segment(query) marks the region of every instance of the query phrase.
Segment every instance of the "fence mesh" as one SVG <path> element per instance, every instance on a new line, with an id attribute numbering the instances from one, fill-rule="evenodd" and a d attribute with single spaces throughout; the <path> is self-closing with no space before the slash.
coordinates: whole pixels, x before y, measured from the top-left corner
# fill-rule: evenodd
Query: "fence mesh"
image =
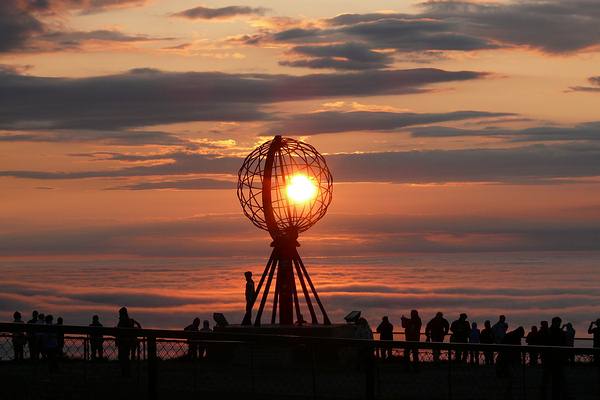
<path id="1" fill-rule="evenodd" d="M 0 334 L 0 398 L 15 399 L 58 398 L 81 399 L 120 398 L 175 398 L 197 394 L 227 395 L 239 397 L 251 394 L 264 399 L 276 398 L 403 399 L 535 399 L 543 398 L 578 399 L 597 399 L 600 395 L 600 365 L 593 349 L 562 350 L 558 356 L 555 350 L 520 346 L 505 351 L 490 347 L 446 344 L 444 348 L 423 344 L 400 342 L 321 341 L 315 340 L 235 341 L 229 340 L 155 339 L 155 394 L 149 382 L 152 354 L 148 337 L 141 337 L 132 342 L 128 352 L 128 375 L 123 372 L 123 357 L 119 358 L 119 341 L 112 336 L 104 336 L 101 341 L 88 335 L 64 335 L 64 343 L 55 360 L 42 350 L 39 360 L 33 360 L 29 342 L 23 345 L 24 361 L 15 361 L 12 334 Z M 551 397 L 558 392 L 560 397 Z"/>

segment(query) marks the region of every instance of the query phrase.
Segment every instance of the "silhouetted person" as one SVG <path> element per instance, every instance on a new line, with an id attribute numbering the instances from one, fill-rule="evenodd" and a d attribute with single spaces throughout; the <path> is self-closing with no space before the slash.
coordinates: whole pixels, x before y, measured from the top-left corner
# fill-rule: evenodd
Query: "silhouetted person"
<path id="1" fill-rule="evenodd" d="M 376 332 L 380 335 L 379 339 L 382 341 L 393 341 L 393 324 L 390 323 L 388 317 L 384 316 L 381 322 L 376 329 Z M 385 359 L 389 359 L 392 355 L 391 347 L 383 347 L 381 353 L 381 357 Z"/>
<path id="2" fill-rule="evenodd" d="M 428 322 L 426 326 L 425 333 L 427 341 L 436 342 L 443 342 L 445 337 L 449 331 L 449 323 L 443 316 L 443 312 L 437 312 L 435 317 Z M 433 352 L 433 358 L 434 362 L 439 361 L 440 355 L 440 350 L 434 347 Z"/>
<path id="3" fill-rule="evenodd" d="M 565 338 L 566 346 L 569 347 L 574 347 L 576 332 L 572 325 L 572 323 L 566 323 L 562 328 L 565 334 Z M 571 352 L 568 357 L 569 361 L 574 362 L 575 360 L 575 356 L 573 352 Z"/>
<path id="4" fill-rule="evenodd" d="M 27 341 L 24 332 L 18 331 L 14 331 L 12 335 L 12 341 L 14 356 L 14 361 L 22 361 L 24 358 L 24 347 Z M 13 323 L 18 324 L 24 324 L 20 312 L 16 311 L 13 315 Z"/>
<path id="5" fill-rule="evenodd" d="M 481 333 L 478 327 L 476 322 L 472 322 L 468 340 L 470 344 L 479 344 L 481 341 Z M 469 364 L 479 365 L 479 350 L 469 350 Z"/>
<path id="6" fill-rule="evenodd" d="M 422 323 L 417 310 L 411 310 L 410 318 L 406 318 L 403 314 L 401 320 L 402 326 L 405 331 L 405 340 L 411 342 L 419 342 Z M 404 354 L 405 362 L 410 363 L 410 355 L 412 352 L 412 360 L 415 367 L 416 368 L 418 364 L 418 355 L 419 351 L 417 347 L 408 345 L 405 349 Z"/>
<path id="7" fill-rule="evenodd" d="M 450 341 L 454 343 L 467 343 L 470 330 L 470 325 L 467 319 L 467 313 L 461 313 L 458 320 L 453 321 L 450 327 L 450 330 L 452 333 Z M 466 361 L 467 357 L 467 350 L 460 350 L 455 352 L 455 359 L 460 362 L 461 361 Z"/>
<path id="8" fill-rule="evenodd" d="M 208 356 L 209 351 L 208 346 L 205 344 L 199 347 L 199 352 L 200 358 L 207 358 Z M 212 330 L 210 327 L 208 319 L 203 321 L 203 326 L 200 330 L 200 332 L 212 332 Z"/>
<path id="9" fill-rule="evenodd" d="M 57 332 L 57 342 L 58 346 L 57 351 L 57 356 L 59 357 L 63 357 L 64 353 L 64 331 L 60 328 Z M 64 321 L 62 317 L 58 317 L 56 321 L 56 325 L 61 327 L 64 323 Z"/>
<path id="10" fill-rule="evenodd" d="M 37 348 L 39 349 L 38 351 L 39 355 L 43 358 L 45 358 L 45 353 L 43 350 L 43 339 L 44 333 L 42 332 L 36 332 L 34 335 Z M 45 316 L 43 313 L 39 313 L 38 316 L 37 322 L 34 324 L 39 325 L 45 325 Z"/>
<path id="11" fill-rule="evenodd" d="M 252 308 L 254 300 L 255 294 L 255 287 L 254 282 L 252 278 L 252 272 L 247 270 L 244 274 L 246 281 L 245 289 L 246 311 L 244 318 L 241 325 L 250 325 L 252 316 Z"/>
<path id="12" fill-rule="evenodd" d="M 548 345 L 549 335 L 549 326 L 548 321 L 541 321 L 540 324 L 540 328 L 538 332 L 539 336 L 539 341 L 540 345 Z"/>
<path id="13" fill-rule="evenodd" d="M 592 321 L 589 326 L 588 330 L 588 334 L 594 335 L 593 336 L 593 347 L 597 349 L 600 348 L 600 318 L 595 321 Z M 596 354 L 594 358 L 596 364 L 600 365 L 600 355 Z"/>
<path id="14" fill-rule="evenodd" d="M 187 342 L 188 342 L 188 359 L 194 360 L 198 358 L 198 345 L 197 338 L 189 338 Z M 199 330 L 200 322 L 200 318 L 195 318 L 192 323 L 184 328 L 184 331 L 191 332 L 198 332 Z"/>
<path id="15" fill-rule="evenodd" d="M 91 358 L 93 360 L 103 360 L 103 345 L 104 339 L 102 333 L 91 333 L 90 336 Z M 100 321 L 98 315 L 94 315 L 92 318 L 92 322 L 89 326 L 91 327 L 102 328 L 103 326 Z"/>
<path id="16" fill-rule="evenodd" d="M 527 334 L 526 343 L 530 346 L 536 346 L 540 345 L 540 341 L 538 328 L 535 325 L 531 327 L 531 331 Z M 534 366 L 538 364 L 539 354 L 537 351 L 529 351 L 529 365 Z"/>
<path id="17" fill-rule="evenodd" d="M 503 339 L 508 329 L 508 325 L 506 322 L 506 318 L 504 315 L 500 315 L 499 318 L 498 322 L 497 322 L 492 326 L 492 330 L 494 334 L 495 343 L 499 343 L 497 344 L 503 343 Z"/>
<path id="18" fill-rule="evenodd" d="M 495 342 L 493 332 L 491 327 L 491 323 L 488 319 L 484 323 L 484 328 L 480 334 L 480 343 L 485 344 L 494 344 Z M 494 364 L 494 352 L 489 350 L 484 350 L 484 361 L 485 365 L 490 365 Z"/>
<path id="19" fill-rule="evenodd" d="M 507 391 L 506 397 L 511 398 L 512 396 L 512 378 L 514 374 L 514 369 L 519 366 L 521 358 L 520 348 L 513 349 L 508 349 L 500 351 L 497 358 L 496 369 L 497 375 L 500 377 L 508 378 L 506 391 Z M 520 346 L 522 339 L 525 335 L 525 331 L 523 327 L 519 327 L 512 331 L 505 333 L 501 344 L 505 345 Z"/>
<path id="20" fill-rule="evenodd" d="M 124 332 L 116 337 L 118 357 L 123 377 L 129 377 L 131 373 L 130 357 L 132 349 L 135 345 L 135 337 L 133 332 Z M 116 328 L 122 328 L 131 329 L 135 328 L 135 321 L 129 317 L 127 307 L 122 307 L 119 311 L 119 320 Z"/>
<path id="21" fill-rule="evenodd" d="M 57 362 L 58 353 L 59 347 L 57 335 L 57 332 L 53 330 L 42 333 L 42 345 L 43 353 L 48 362 L 49 371 L 52 372 L 56 371 L 58 367 Z M 53 323 L 53 316 L 48 314 L 45 318 L 45 324 L 51 326 Z"/>
<path id="22" fill-rule="evenodd" d="M 544 364 L 542 382 L 543 380 L 542 391 L 543 389 L 542 398 L 546 398 L 547 388 L 550 387 L 551 391 L 551 397 L 553 400 L 562 398 L 562 390 L 565 378 L 564 373 L 565 352 L 558 349 L 548 349 L 544 351 Z M 556 347 L 566 346 L 566 336 L 561 327 L 562 320 L 558 317 L 554 317 L 551 322 L 551 326 L 548 330 L 547 342 L 545 346 Z"/>
<path id="23" fill-rule="evenodd" d="M 40 347 L 38 342 L 37 335 L 33 332 L 27 332 L 27 338 L 30 356 L 30 360 L 38 360 L 40 353 Z M 32 313 L 32 318 L 26 324 L 38 324 L 39 314 L 35 309 Z"/>

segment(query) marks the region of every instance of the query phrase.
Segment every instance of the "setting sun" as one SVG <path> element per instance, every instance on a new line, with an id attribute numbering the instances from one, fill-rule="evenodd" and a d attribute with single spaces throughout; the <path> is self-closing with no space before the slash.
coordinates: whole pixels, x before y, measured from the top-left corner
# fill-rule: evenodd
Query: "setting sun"
<path id="1" fill-rule="evenodd" d="M 287 196 L 295 203 L 303 203 L 314 198 L 317 193 L 317 188 L 312 180 L 308 177 L 304 175 L 294 175 L 290 180 L 290 182 L 287 187 Z"/>

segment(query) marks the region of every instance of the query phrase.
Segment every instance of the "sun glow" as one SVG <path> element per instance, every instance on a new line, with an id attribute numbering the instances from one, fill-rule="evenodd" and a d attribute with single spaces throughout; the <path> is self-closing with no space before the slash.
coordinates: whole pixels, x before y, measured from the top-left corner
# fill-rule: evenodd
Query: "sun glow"
<path id="1" fill-rule="evenodd" d="M 297 203 L 303 203 L 308 201 L 316 197 L 317 193 L 317 188 L 313 181 L 308 177 L 304 175 L 295 175 L 289 180 L 289 184 L 287 186 L 287 196 L 292 202 Z"/>

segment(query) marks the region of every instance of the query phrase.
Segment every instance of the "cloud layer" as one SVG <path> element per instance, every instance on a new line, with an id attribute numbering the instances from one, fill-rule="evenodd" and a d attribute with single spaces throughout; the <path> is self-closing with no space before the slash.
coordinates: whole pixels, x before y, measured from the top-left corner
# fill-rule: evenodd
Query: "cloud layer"
<path id="1" fill-rule="evenodd" d="M 189 121 L 234 121 L 267 120 L 271 118 L 260 106 L 278 102 L 348 96 L 395 95 L 426 92 L 432 84 L 485 78 L 485 73 L 466 71 L 445 71 L 437 69 L 418 69 L 305 75 L 301 76 L 265 74 L 231 74 L 215 72 L 192 72 L 184 73 L 166 72 L 150 69 L 136 69 L 122 74 L 85 78 L 52 78 L 29 76 L 0 71 L 0 92 L 6 94 L 0 98 L 0 129 L 52 128 L 57 129 L 86 129 L 101 130 Z"/>
<path id="2" fill-rule="evenodd" d="M 444 52 L 466 52 L 507 48 L 519 48 L 534 49 L 553 54 L 569 54 L 597 49 L 600 45 L 600 13 L 596 2 L 592 0 L 576 0 L 567 2 L 558 0 L 521 0 L 505 2 L 445 1 L 427 1 L 419 4 L 420 12 L 412 14 L 404 13 L 385 13 L 343 14 L 332 18 L 286 26 L 239 37 L 238 40 L 249 45 L 291 45 L 291 59 L 281 60 L 279 64 L 298 67 L 339 69 L 344 70 L 354 69 L 359 70 L 390 67 L 394 62 L 394 55 L 399 61 L 419 57 L 424 61 L 437 58 Z M 360 59 L 369 56 L 368 60 Z"/>

